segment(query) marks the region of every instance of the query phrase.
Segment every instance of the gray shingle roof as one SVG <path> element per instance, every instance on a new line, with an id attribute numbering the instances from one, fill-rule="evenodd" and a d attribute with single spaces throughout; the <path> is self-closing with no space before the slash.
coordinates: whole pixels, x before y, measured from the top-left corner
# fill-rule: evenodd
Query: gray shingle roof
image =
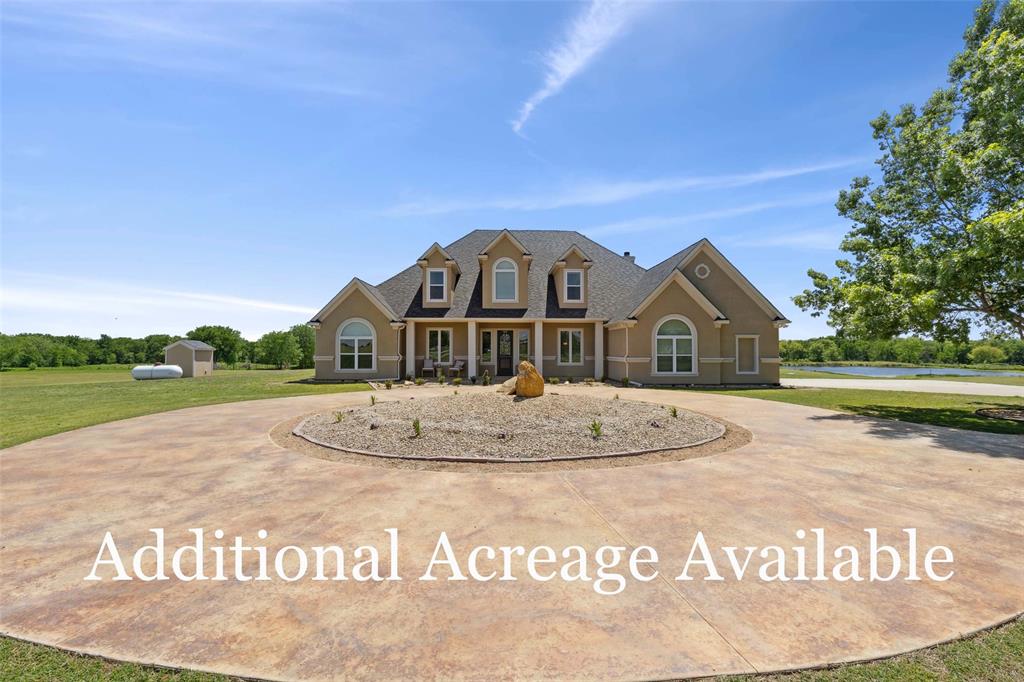
<path id="1" fill-rule="evenodd" d="M 181 339 L 165 347 L 165 349 L 177 344 L 183 345 L 193 350 L 197 350 L 212 351 L 216 350 L 215 347 L 198 340 L 186 339 Z"/>
<path id="2" fill-rule="evenodd" d="M 643 276 L 636 282 L 627 295 L 619 299 L 608 320 L 619 320 L 626 319 L 637 306 L 669 276 L 672 272 L 701 242 L 698 241 L 667 258 L 644 272 Z"/>
<path id="3" fill-rule="evenodd" d="M 475 230 L 444 248 L 458 264 L 462 272 L 455 286 L 452 304 L 449 308 L 425 308 L 422 304 L 422 271 L 416 264 L 374 287 L 401 317 L 442 318 L 483 317 L 500 318 L 570 318 L 611 319 L 623 306 L 622 302 L 631 299 L 648 272 L 628 259 L 574 231 L 558 230 L 509 230 L 533 256 L 528 275 L 528 305 L 518 309 L 485 308 L 482 299 L 482 285 L 478 254 L 500 234 L 502 230 Z M 574 244 L 594 262 L 589 274 L 588 309 L 559 307 L 553 281 L 549 273 L 554 263 Z M 660 278 L 644 295 L 660 283 Z"/>

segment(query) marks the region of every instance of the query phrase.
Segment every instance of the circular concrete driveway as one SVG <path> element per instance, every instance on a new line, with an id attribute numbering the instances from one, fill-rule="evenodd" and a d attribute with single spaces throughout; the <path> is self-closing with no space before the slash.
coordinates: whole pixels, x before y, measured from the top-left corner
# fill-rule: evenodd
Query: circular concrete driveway
<path id="1" fill-rule="evenodd" d="M 45 438 L 0 452 L 2 507 L 0 582 L 3 633 L 111 658 L 277 679 L 408 678 L 652 679 L 784 669 L 880 657 L 954 638 L 1012 617 L 1024 610 L 1024 574 L 1019 565 L 1024 541 L 1024 468 L 1022 439 L 881 421 L 779 403 L 699 393 L 629 389 L 621 395 L 714 413 L 753 431 L 753 442 L 737 450 L 702 459 L 645 466 L 537 473 L 468 473 L 393 469 L 325 461 L 280 448 L 267 435 L 276 424 L 299 414 L 367 401 L 367 394 L 326 395 L 210 406 L 126 420 Z M 257 528 L 271 531 L 267 545 L 385 544 L 383 528 L 400 529 L 403 582 L 84 582 L 106 530 L 134 551 L 156 526 L 167 529 L 170 543 L 184 541 L 188 527 L 219 528 L 254 541 Z M 949 545 L 955 553 L 955 576 L 947 582 L 677 582 L 674 578 L 699 529 L 713 546 L 792 545 L 796 529 L 825 528 L 830 542 L 864 544 L 862 529 L 875 526 L 885 538 L 915 526 L 924 543 Z M 598 596 L 589 584 L 562 582 L 423 582 L 416 580 L 442 529 L 463 552 L 476 545 L 651 545 L 658 549 L 663 580 L 630 583 L 619 596 Z M 378 393 L 384 399 L 430 394 L 431 388 Z M 560 388 L 612 394 L 614 389 Z"/>

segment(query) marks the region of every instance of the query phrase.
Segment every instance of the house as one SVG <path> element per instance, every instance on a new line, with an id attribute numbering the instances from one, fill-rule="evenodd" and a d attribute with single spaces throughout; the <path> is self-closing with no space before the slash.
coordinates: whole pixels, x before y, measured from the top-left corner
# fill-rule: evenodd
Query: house
<path id="1" fill-rule="evenodd" d="M 375 287 L 355 277 L 308 323 L 316 330 L 315 375 L 318 380 L 360 380 L 421 376 L 425 358 L 444 368 L 463 360 L 466 376 L 511 376 L 521 360 L 530 359 L 545 376 L 628 379 L 644 384 L 776 384 L 779 380 L 779 329 L 789 321 L 705 238 L 645 270 L 627 253 L 619 255 L 575 231 L 523 230 L 476 230 L 446 246 L 433 243 L 413 265 Z"/>
<path id="2" fill-rule="evenodd" d="M 165 364 L 179 365 L 183 371 L 182 377 L 195 377 L 212 375 L 214 362 L 213 357 L 215 348 L 201 341 L 188 339 L 181 339 L 169 345 L 164 348 L 165 358 Z"/>

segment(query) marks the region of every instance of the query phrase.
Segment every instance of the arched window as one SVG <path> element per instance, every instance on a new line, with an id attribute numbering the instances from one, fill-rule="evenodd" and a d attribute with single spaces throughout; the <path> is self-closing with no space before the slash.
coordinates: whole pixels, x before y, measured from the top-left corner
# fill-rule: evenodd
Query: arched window
<path id="1" fill-rule="evenodd" d="M 337 337 L 337 364 L 336 369 L 340 371 L 376 371 L 376 336 L 375 331 L 371 324 L 360 318 L 352 318 L 342 323 L 339 327 Z"/>
<path id="2" fill-rule="evenodd" d="M 654 330 L 654 374 L 696 374 L 696 352 L 697 340 L 693 325 L 689 320 L 681 316 L 670 316 L 659 321 Z"/>
<path id="3" fill-rule="evenodd" d="M 492 294 L 494 301 L 501 302 L 516 302 L 518 297 L 518 266 L 510 259 L 506 258 L 502 258 L 495 263 L 493 273 L 493 289 Z"/>

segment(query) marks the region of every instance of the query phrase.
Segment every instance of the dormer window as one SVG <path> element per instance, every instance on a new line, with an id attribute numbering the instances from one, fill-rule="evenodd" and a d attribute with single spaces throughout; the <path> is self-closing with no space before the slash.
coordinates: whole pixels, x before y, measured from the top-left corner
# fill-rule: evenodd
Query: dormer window
<path id="1" fill-rule="evenodd" d="M 518 289 L 518 268 L 514 261 L 508 258 L 504 258 L 497 261 L 494 266 L 493 275 L 493 297 L 495 302 L 516 302 Z"/>
<path id="2" fill-rule="evenodd" d="M 569 302 L 581 302 L 583 299 L 583 270 L 565 270 L 565 280 L 564 284 L 565 298 Z"/>
<path id="3" fill-rule="evenodd" d="M 428 269 L 428 287 L 427 298 L 428 302 L 444 302 L 447 298 L 447 270 L 442 268 Z"/>

